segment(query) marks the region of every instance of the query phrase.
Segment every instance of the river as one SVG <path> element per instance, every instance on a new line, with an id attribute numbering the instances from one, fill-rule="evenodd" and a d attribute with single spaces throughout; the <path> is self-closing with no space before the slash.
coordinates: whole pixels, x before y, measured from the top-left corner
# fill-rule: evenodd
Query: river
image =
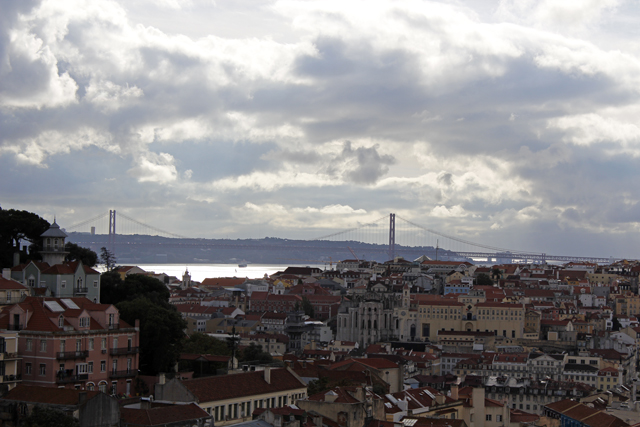
<path id="1" fill-rule="evenodd" d="M 148 272 L 163 273 L 181 279 L 185 271 L 188 270 L 193 281 L 201 282 L 206 278 L 233 277 L 240 277 L 252 279 L 263 278 L 265 274 L 270 275 L 279 271 L 283 271 L 290 266 L 301 266 L 299 265 L 275 264 L 248 264 L 247 267 L 239 267 L 233 264 L 193 264 L 189 265 L 181 264 L 139 264 L 138 267 Z M 316 267 L 325 270 L 325 265 L 308 265 L 311 267 Z"/>

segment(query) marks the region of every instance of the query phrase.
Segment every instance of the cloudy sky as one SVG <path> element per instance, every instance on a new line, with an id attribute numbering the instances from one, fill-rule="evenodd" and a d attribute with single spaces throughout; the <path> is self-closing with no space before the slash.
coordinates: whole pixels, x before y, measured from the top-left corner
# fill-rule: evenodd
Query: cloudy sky
<path id="1" fill-rule="evenodd" d="M 174 233 L 195 237 L 265 237 L 311 238 L 378 219 L 389 212 L 432 229 L 489 245 L 554 254 L 639 257 L 640 223 L 640 5 L 632 0 L 444 0 L 440 1 L 164 0 L 1 0 L 0 5 L 0 203 L 3 208 L 27 209 L 67 227 L 112 209 Z"/>

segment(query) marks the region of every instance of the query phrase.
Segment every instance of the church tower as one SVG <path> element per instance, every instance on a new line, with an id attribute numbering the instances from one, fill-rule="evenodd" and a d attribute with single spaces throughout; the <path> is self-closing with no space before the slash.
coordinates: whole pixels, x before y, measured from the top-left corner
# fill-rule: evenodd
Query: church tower
<path id="1" fill-rule="evenodd" d="M 181 286 L 182 289 L 186 289 L 190 287 L 191 287 L 191 277 L 189 272 L 188 271 L 188 267 L 182 277 L 182 281 Z"/>
<path id="2" fill-rule="evenodd" d="M 50 228 L 41 235 L 42 241 L 42 249 L 40 252 L 43 258 L 43 261 L 51 265 L 62 264 L 66 256 L 69 252 L 65 250 L 65 240 L 67 236 L 60 228 L 55 219 Z"/>

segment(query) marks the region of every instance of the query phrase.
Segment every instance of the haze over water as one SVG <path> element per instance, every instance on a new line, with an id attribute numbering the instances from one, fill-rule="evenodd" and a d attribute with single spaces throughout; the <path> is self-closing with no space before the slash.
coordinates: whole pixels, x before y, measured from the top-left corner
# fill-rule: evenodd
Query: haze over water
<path id="1" fill-rule="evenodd" d="M 236 264 L 194 264 L 190 265 L 180 264 L 141 264 L 137 266 L 148 272 L 164 273 L 170 276 L 174 276 L 180 279 L 186 270 L 189 271 L 192 280 L 200 282 L 207 278 L 228 277 L 243 277 L 251 279 L 263 278 L 265 274 L 270 275 L 279 271 L 283 271 L 290 266 L 294 266 L 294 264 L 249 264 L 245 267 L 241 268 Z M 310 266 L 325 269 L 325 265 L 308 265 Z"/>

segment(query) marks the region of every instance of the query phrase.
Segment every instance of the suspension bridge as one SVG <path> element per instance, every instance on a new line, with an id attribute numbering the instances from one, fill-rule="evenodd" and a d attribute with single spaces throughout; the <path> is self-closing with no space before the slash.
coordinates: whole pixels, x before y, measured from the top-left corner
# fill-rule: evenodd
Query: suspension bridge
<path id="1" fill-rule="evenodd" d="M 309 253 L 326 251 L 330 249 L 323 243 L 332 242 L 331 249 L 335 250 L 337 245 L 341 245 L 345 258 L 358 258 L 357 253 L 361 253 L 363 259 L 380 258 L 393 259 L 397 256 L 412 259 L 425 255 L 434 260 L 460 260 L 469 259 L 480 262 L 498 262 L 502 263 L 519 262 L 543 263 L 550 262 L 580 262 L 609 263 L 615 260 L 609 257 L 588 257 L 546 254 L 498 247 L 474 242 L 427 228 L 392 213 L 372 222 L 309 240 L 265 239 L 254 239 L 236 240 L 191 238 L 179 235 L 148 224 L 121 213 L 116 214 L 116 209 L 64 228 L 68 232 L 85 234 L 83 241 L 94 247 L 106 246 L 116 254 L 123 250 L 133 252 L 144 246 L 152 246 L 158 250 L 169 250 L 179 248 L 205 251 L 210 250 L 221 250 L 266 251 L 280 249 Z"/>

